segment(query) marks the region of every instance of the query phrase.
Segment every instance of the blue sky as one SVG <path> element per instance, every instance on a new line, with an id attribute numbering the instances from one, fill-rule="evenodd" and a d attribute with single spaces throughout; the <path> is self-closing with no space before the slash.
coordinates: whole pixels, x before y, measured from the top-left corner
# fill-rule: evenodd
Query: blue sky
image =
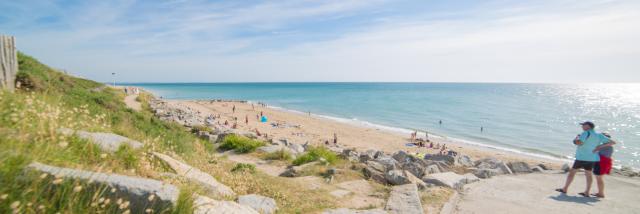
<path id="1" fill-rule="evenodd" d="M 100 81 L 111 81 L 111 72 L 116 72 L 118 81 L 129 82 L 224 82 L 287 81 L 382 81 L 447 82 L 640 82 L 640 1 L 584 0 L 523 1 L 519 0 L 469 1 L 421 0 L 335 0 L 315 1 L 305 0 L 255 1 L 119 0 L 115 1 L 22 0 L 18 1 L 0 1 L 0 33 L 17 36 L 18 49 L 50 65 L 76 75 Z"/>

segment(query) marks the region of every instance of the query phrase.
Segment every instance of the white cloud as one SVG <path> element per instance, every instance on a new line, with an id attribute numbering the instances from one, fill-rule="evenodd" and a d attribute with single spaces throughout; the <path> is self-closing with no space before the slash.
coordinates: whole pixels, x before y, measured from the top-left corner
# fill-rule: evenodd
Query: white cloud
<path id="1" fill-rule="evenodd" d="M 451 81 L 512 82 L 639 81 L 640 55 L 640 4 L 632 1 L 549 1 L 503 6 L 494 3 L 462 11 L 444 11 L 438 14 L 400 15 L 378 19 L 376 24 L 357 27 L 331 40 L 307 40 L 277 48 L 250 50 L 252 46 L 274 42 L 271 35 L 260 35 L 244 37 L 229 35 L 230 31 L 247 28 L 264 34 L 307 19 L 329 19 L 347 15 L 354 15 L 359 11 L 368 9 L 385 2 L 359 1 L 278 1 L 247 7 L 238 7 L 232 3 L 201 4 L 193 5 L 186 2 L 173 2 L 163 17 L 155 13 L 141 17 L 133 23 L 119 26 L 113 23 L 121 23 L 123 14 L 101 16 L 112 11 L 124 11 L 135 4 L 128 2 L 118 7 L 104 6 L 91 12 L 101 25 L 92 26 L 87 22 L 75 22 L 71 31 L 55 32 L 45 31 L 46 40 L 41 33 L 22 36 L 30 53 L 87 77 L 105 81 L 109 80 L 111 71 L 117 71 L 122 81 L 190 81 L 207 82 L 230 81 Z"/>

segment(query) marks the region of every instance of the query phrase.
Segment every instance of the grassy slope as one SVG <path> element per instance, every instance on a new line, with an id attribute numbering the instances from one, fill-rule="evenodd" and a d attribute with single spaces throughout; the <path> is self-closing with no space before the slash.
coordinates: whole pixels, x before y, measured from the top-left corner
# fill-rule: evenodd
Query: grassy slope
<path id="1" fill-rule="evenodd" d="M 160 121 L 153 116 L 145 102 L 150 97 L 141 95 L 144 111 L 138 112 L 126 108 L 123 102 L 124 94 L 94 81 L 72 77 L 54 70 L 23 54 L 19 54 L 19 67 L 18 80 L 22 86 L 16 93 L 0 92 L 0 213 L 6 213 L 16 209 L 25 212 L 34 212 L 44 210 L 51 213 L 57 212 L 82 213 L 103 211 L 109 213 L 126 211 L 126 208 L 119 208 L 117 204 L 100 202 L 108 188 L 99 188 L 88 191 L 87 184 L 72 182 L 53 184 L 57 180 L 50 175 L 43 179 L 40 175 L 24 175 L 22 168 L 33 160 L 53 165 L 124 174 L 165 180 L 176 184 L 186 191 L 203 192 L 182 180 L 172 180 L 161 177 L 160 173 L 167 169 L 149 156 L 151 151 L 158 151 L 182 157 L 187 162 L 211 174 L 240 194 L 256 193 L 275 198 L 283 213 L 305 213 L 335 206 L 335 201 L 321 190 L 305 190 L 300 184 L 258 173 L 243 172 L 231 173 L 234 164 L 222 158 L 217 158 L 207 151 L 212 151 L 209 146 L 176 124 Z M 56 130 L 63 127 L 73 129 L 116 133 L 145 143 L 145 148 L 136 151 L 124 148 L 114 154 L 103 153 L 99 148 L 83 140 L 58 134 Z M 163 212 L 187 213 L 191 212 L 189 194 L 184 193 L 179 206 L 164 209 Z"/>

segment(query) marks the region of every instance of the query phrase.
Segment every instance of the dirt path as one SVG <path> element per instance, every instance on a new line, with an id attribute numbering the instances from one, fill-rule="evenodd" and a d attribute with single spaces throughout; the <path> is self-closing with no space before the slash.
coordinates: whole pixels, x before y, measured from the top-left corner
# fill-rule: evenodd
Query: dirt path
<path id="1" fill-rule="evenodd" d="M 258 170 L 264 173 L 272 176 L 277 177 L 286 170 L 286 166 L 278 166 L 269 164 L 268 161 L 262 160 L 258 158 L 248 155 L 233 154 L 232 152 L 226 152 L 225 155 L 226 153 L 228 159 L 234 162 L 251 164 L 255 165 Z"/>
<path id="2" fill-rule="evenodd" d="M 607 192 L 607 198 L 603 199 L 580 197 L 577 193 L 584 190 L 585 184 L 584 175 L 579 173 L 571 186 L 569 194 L 565 195 L 554 191 L 554 189 L 562 186 L 567 174 L 533 174 L 513 176 L 500 176 L 485 180 L 468 186 L 469 187 L 462 195 L 455 207 L 454 213 L 561 213 L 567 214 L 572 213 L 640 213 L 640 205 L 637 194 L 640 193 L 640 179 L 610 176 L 606 178 Z M 596 190 L 594 181 L 594 191 Z"/>
<path id="3" fill-rule="evenodd" d="M 136 94 L 130 94 L 132 95 L 127 95 L 124 100 L 126 106 L 134 110 L 139 111 L 142 109 L 142 104 L 135 99 L 139 96 Z"/>

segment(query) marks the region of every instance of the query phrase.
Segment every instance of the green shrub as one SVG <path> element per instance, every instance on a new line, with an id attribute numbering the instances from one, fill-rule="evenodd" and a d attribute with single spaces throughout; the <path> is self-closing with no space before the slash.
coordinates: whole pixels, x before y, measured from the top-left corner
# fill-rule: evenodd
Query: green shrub
<path id="1" fill-rule="evenodd" d="M 287 151 L 285 149 L 281 149 L 277 151 L 272 153 L 268 153 L 263 156 L 263 159 L 270 160 L 274 160 L 289 161 L 292 159 L 292 155 Z"/>
<path id="2" fill-rule="evenodd" d="M 255 173 L 256 170 L 255 165 L 246 163 L 237 163 L 231 170 L 231 172 L 244 172 Z"/>
<path id="3" fill-rule="evenodd" d="M 247 153 L 255 151 L 257 148 L 265 145 L 265 143 L 260 141 L 251 139 L 233 134 L 229 135 L 227 135 L 224 139 L 220 147 L 219 148 L 223 150 L 234 150 L 235 152 L 242 153 Z"/>
<path id="4" fill-rule="evenodd" d="M 330 164 L 334 164 L 338 160 L 338 156 L 333 152 L 324 147 L 309 147 L 308 151 L 304 154 L 296 158 L 293 162 L 294 165 L 300 165 L 311 162 L 319 160 L 322 158 Z"/>

